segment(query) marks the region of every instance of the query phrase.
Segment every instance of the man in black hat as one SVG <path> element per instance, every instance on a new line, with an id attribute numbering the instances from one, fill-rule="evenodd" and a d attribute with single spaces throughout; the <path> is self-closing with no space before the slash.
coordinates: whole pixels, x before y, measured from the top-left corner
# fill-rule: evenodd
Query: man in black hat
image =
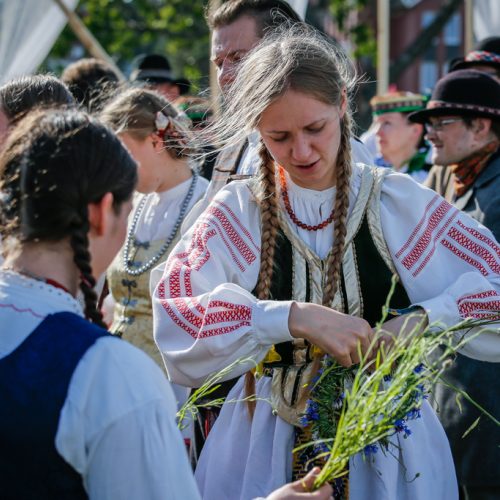
<path id="1" fill-rule="evenodd" d="M 131 73 L 130 80 L 133 83 L 139 83 L 155 90 L 161 94 L 171 102 L 175 102 L 180 96 L 185 94 L 189 91 L 190 83 L 187 79 L 174 77 L 169 61 L 165 56 L 157 54 L 140 55 L 137 59 L 137 68 Z"/>
<path id="2" fill-rule="evenodd" d="M 455 179 L 446 193 L 440 191 L 458 208 L 466 212 L 491 230 L 498 241 L 500 236 L 500 83 L 491 76 L 475 70 L 457 70 L 448 74 L 438 82 L 425 110 L 413 113 L 408 117 L 412 121 L 425 124 L 427 131 L 426 137 L 432 144 L 432 162 L 444 171 L 453 172 Z M 454 457 L 461 491 L 461 498 L 473 500 L 491 500 L 500 498 L 500 428 L 466 401 L 462 401 L 462 412 L 456 404 L 456 391 L 439 384 L 434 393 L 437 411 L 448 436 Z M 476 361 L 458 354 L 450 369 L 445 372 L 444 379 L 467 393 L 486 410 L 498 418 L 500 414 L 500 365 Z M 471 300 L 491 300 L 479 291 Z M 462 437 L 480 416 L 479 424 L 469 435 Z M 500 269 L 500 245 L 497 256 L 492 269 Z"/>
<path id="3" fill-rule="evenodd" d="M 450 66 L 450 72 L 462 69 L 474 69 L 491 75 L 500 81 L 500 37 L 489 37 L 478 43 L 474 50 L 470 52 L 463 58 L 454 59 Z"/>

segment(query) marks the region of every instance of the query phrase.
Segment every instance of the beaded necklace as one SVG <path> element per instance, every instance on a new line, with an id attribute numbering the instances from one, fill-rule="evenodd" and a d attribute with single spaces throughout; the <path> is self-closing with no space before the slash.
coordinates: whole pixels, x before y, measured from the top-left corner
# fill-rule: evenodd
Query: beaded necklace
<path id="1" fill-rule="evenodd" d="M 134 262 L 130 257 L 130 251 L 133 241 L 135 246 L 145 246 L 135 238 L 135 231 L 141 214 L 146 202 L 147 195 L 143 196 L 135 210 L 132 222 L 127 234 L 123 255 L 123 264 L 127 273 L 133 276 L 138 276 L 151 269 L 160 259 L 165 253 L 174 239 L 179 228 L 186 214 L 187 208 L 192 198 L 197 181 L 198 175 L 194 173 L 187 193 L 182 203 L 179 215 L 170 234 L 166 239 L 159 251 L 142 265 L 138 267 L 133 267 Z"/>
<path id="2" fill-rule="evenodd" d="M 280 184 L 282 196 L 284 202 L 285 208 L 292 221 L 299 227 L 308 231 L 316 231 L 320 230 L 324 228 L 333 222 L 334 218 L 334 208 L 329 217 L 325 220 L 319 224 L 313 226 L 306 224 L 299 220 L 293 211 L 289 199 L 286 180 L 285 172 L 283 167 L 279 166 L 279 170 Z"/>

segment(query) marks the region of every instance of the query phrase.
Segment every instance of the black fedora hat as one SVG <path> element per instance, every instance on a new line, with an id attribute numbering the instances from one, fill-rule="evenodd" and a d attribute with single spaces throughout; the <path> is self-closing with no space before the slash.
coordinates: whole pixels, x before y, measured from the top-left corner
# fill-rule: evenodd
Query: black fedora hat
<path id="1" fill-rule="evenodd" d="M 494 78 L 482 72 L 473 70 L 458 70 L 449 73 L 437 82 L 430 99 L 426 105 L 426 109 L 412 113 L 408 116 L 409 120 L 418 123 L 426 123 L 431 116 L 454 115 L 458 116 L 485 117 L 500 120 L 500 83 Z"/>
<path id="2" fill-rule="evenodd" d="M 469 52 L 464 58 L 458 58 L 452 61 L 450 67 L 450 71 L 455 71 L 461 69 L 472 69 L 478 65 L 484 65 L 493 67 L 496 69 L 500 70 L 500 37 L 490 37 L 480 41 L 473 51 Z"/>
<path id="3" fill-rule="evenodd" d="M 188 92 L 190 87 L 190 82 L 185 78 L 174 77 L 169 61 L 165 56 L 157 54 L 148 54 L 138 56 L 136 60 L 137 69 L 133 70 L 130 76 L 130 81 L 133 83 L 141 82 L 151 84 L 153 85 L 167 82 L 172 83 L 178 86 L 182 95 Z"/>

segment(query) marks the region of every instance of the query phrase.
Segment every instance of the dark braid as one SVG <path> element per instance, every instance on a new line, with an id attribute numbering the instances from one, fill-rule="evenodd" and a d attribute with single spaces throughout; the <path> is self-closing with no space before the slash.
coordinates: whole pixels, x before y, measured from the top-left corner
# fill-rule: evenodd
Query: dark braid
<path id="1" fill-rule="evenodd" d="M 88 236 L 89 230 L 88 205 L 100 202 L 106 193 L 113 194 L 113 207 L 118 214 L 122 204 L 131 198 L 137 179 L 136 164 L 113 132 L 96 120 L 77 110 L 39 111 L 27 115 L 10 134 L 0 159 L 0 196 L 3 202 L 0 206 L 0 234 L 7 240 L 12 239 L 22 244 L 26 242 L 55 242 L 69 240 L 74 254 L 74 261 L 80 273 L 80 287 L 85 300 L 85 315 L 94 323 L 104 326 L 101 315 L 96 306 L 95 281 L 92 270 Z"/>
<path id="2" fill-rule="evenodd" d="M 80 289 L 83 295 L 85 303 L 85 316 L 95 324 L 106 328 L 101 312 L 97 308 L 98 297 L 94 289 L 96 281 L 92 273 L 91 260 L 89 249 L 88 233 L 89 229 L 88 214 L 81 220 L 85 221 L 79 227 L 74 229 L 71 235 L 70 243 L 74 253 L 74 261 L 80 271 Z"/>

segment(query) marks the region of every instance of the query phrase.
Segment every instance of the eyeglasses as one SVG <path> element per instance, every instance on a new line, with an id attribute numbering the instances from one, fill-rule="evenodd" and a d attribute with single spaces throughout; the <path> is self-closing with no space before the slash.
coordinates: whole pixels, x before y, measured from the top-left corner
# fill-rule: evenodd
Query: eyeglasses
<path id="1" fill-rule="evenodd" d="M 430 130 L 434 130 L 435 132 L 439 132 L 443 130 L 445 126 L 456 122 L 462 121 L 462 118 L 451 118 L 449 119 L 445 119 L 437 121 L 433 123 L 427 122 L 429 123 L 425 123 L 425 128 L 428 133 Z"/>

